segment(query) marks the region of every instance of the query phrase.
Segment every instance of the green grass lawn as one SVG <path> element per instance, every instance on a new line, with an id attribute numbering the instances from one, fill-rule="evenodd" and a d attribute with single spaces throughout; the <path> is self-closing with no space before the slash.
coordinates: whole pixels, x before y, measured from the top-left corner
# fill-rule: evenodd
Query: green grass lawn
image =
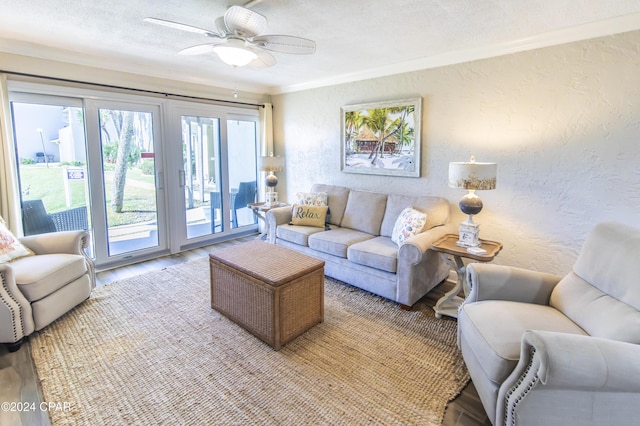
<path id="1" fill-rule="evenodd" d="M 69 186 L 72 202 L 70 206 L 66 205 L 65 198 L 64 175 L 66 169 L 58 164 L 49 164 L 48 168 L 42 164 L 35 164 L 31 165 L 20 165 L 20 173 L 22 196 L 24 200 L 42 199 L 48 214 L 76 207 L 87 205 L 87 199 L 84 180 L 69 180 Z M 153 187 L 155 179 L 154 175 L 144 175 L 138 167 L 130 168 L 127 173 L 127 179 L 125 187 L 125 196 L 123 212 L 119 213 L 112 212 L 110 206 L 113 184 L 112 164 L 105 168 L 105 191 L 108 223 L 109 227 L 152 221 L 156 220 L 156 208 L 155 191 Z"/>

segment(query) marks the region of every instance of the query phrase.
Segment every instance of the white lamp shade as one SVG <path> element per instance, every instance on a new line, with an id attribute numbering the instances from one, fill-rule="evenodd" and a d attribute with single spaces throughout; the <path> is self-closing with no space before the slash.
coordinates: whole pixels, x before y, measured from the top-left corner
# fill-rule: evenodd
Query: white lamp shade
<path id="1" fill-rule="evenodd" d="M 278 171 L 282 171 L 284 168 L 284 158 L 277 156 L 260 156 L 259 159 L 259 170 L 267 172 Z"/>
<path id="2" fill-rule="evenodd" d="M 497 163 L 486 163 L 476 162 L 473 158 L 468 162 L 449 162 L 449 172 L 448 183 L 449 187 L 471 190 L 492 190 L 496 188 L 497 167 Z"/>
<path id="3" fill-rule="evenodd" d="M 253 60 L 257 58 L 257 54 L 245 47 L 243 41 L 232 39 L 226 43 L 215 47 L 213 49 L 218 55 L 222 61 L 229 65 L 241 67 L 248 64 Z"/>

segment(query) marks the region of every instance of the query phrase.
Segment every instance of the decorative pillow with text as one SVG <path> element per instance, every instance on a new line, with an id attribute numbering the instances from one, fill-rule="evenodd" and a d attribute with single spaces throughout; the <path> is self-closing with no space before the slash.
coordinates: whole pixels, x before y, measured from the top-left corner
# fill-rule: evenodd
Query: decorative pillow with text
<path id="1" fill-rule="evenodd" d="M 8 262 L 22 257 L 34 255 L 35 253 L 20 243 L 17 239 L 7 227 L 4 219 L 0 216 L 0 262 Z"/>
<path id="2" fill-rule="evenodd" d="M 400 246 L 409 238 L 420 233 L 425 225 L 427 217 L 427 214 L 421 212 L 411 207 L 407 207 L 401 212 L 396 221 L 392 233 L 392 241 Z"/>
<path id="3" fill-rule="evenodd" d="M 318 227 L 325 227 L 325 222 L 328 206 L 318 206 L 294 204 L 292 208 L 292 219 L 290 224 L 294 225 L 298 225 Z"/>

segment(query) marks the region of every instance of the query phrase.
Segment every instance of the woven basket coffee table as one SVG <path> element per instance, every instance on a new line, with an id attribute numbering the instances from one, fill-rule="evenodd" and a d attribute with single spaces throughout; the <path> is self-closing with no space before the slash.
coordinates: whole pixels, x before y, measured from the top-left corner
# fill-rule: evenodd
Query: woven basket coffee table
<path id="1" fill-rule="evenodd" d="M 218 311 L 257 337 L 277 350 L 324 319 L 324 262 L 283 247 L 256 240 L 230 247 L 210 254 L 211 306 Z"/>

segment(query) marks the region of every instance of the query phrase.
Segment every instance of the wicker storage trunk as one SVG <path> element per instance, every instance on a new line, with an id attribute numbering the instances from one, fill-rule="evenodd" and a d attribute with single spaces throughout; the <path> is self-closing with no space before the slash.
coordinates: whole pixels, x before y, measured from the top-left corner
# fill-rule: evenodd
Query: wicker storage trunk
<path id="1" fill-rule="evenodd" d="M 210 254 L 211 306 L 277 350 L 283 345 L 324 320 L 324 262 L 288 249 L 261 241 L 252 241 L 218 251 Z"/>

